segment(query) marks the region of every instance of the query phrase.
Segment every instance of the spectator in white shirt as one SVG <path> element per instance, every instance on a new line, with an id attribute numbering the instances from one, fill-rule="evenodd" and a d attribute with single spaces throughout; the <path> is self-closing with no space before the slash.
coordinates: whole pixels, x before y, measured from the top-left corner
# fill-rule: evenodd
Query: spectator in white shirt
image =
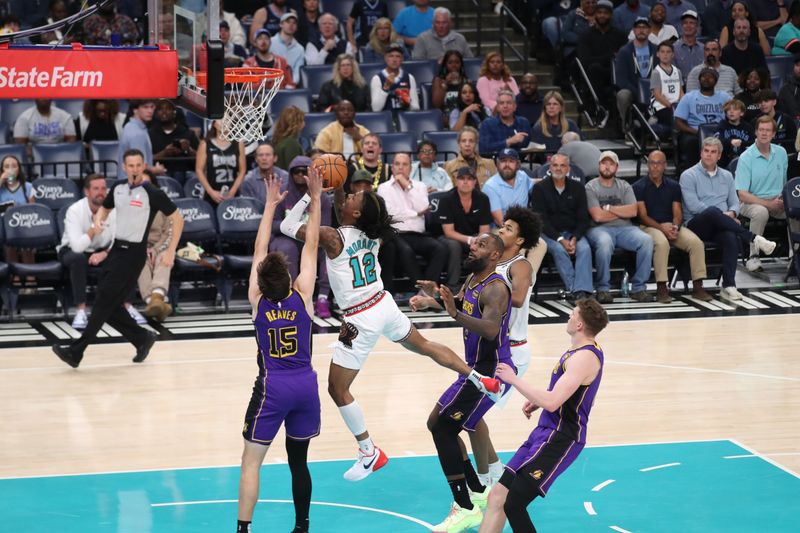
<path id="1" fill-rule="evenodd" d="M 13 133 L 15 142 L 19 144 L 27 144 L 72 142 L 77 139 L 74 122 L 69 113 L 52 105 L 52 99 L 35 99 L 35 106 L 24 111 L 16 120 Z"/>
<path id="2" fill-rule="evenodd" d="M 453 183 L 448 173 L 437 164 L 436 159 L 438 150 L 436 145 L 433 141 L 427 140 L 423 140 L 418 144 L 417 161 L 412 165 L 411 174 L 412 179 L 420 181 L 426 185 L 428 194 L 447 191 L 453 188 Z"/>
<path id="3" fill-rule="evenodd" d="M 309 41 L 305 48 L 305 60 L 307 65 L 312 65 L 333 64 L 338 56 L 344 53 L 351 54 L 356 53 L 349 42 L 339 38 L 336 34 L 339 24 L 338 19 L 333 15 L 329 13 L 325 13 L 319 17 L 318 23 L 320 35 L 318 39 Z"/>

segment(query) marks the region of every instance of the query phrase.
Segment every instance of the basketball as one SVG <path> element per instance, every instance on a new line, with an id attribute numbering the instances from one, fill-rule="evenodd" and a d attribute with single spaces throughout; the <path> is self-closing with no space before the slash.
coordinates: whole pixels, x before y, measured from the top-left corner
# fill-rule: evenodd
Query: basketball
<path id="1" fill-rule="evenodd" d="M 319 168 L 322 174 L 325 187 L 332 187 L 337 188 L 342 186 L 346 180 L 348 175 L 347 165 L 344 159 L 339 154 L 323 154 L 314 160 L 312 166 Z"/>

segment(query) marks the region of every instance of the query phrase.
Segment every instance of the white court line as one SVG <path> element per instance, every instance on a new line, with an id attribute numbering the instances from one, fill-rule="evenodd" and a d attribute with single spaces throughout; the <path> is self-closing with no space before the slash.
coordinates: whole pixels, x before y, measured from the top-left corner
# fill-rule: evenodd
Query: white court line
<path id="1" fill-rule="evenodd" d="M 764 455 L 758 452 L 752 448 L 745 445 L 735 439 L 728 439 L 733 443 L 738 446 L 750 452 L 754 455 L 778 468 L 790 474 L 799 479 L 800 479 L 800 474 L 799 474 Z"/>
<path id="2" fill-rule="evenodd" d="M 422 520 L 406 515 L 386 510 L 363 506 L 328 502 L 310 501 L 312 505 L 335 507 L 367 511 L 391 516 L 399 518 L 415 523 L 432 531 L 434 526 Z M 225 504 L 238 503 L 238 500 L 207 500 L 203 501 L 177 502 L 172 502 L 151 504 L 151 507 L 168 507 L 213 504 Z M 259 499 L 258 503 L 276 503 L 293 504 L 294 500 Z"/>
<path id="3" fill-rule="evenodd" d="M 723 459 L 730 459 L 753 458 L 759 458 L 768 456 L 772 457 L 777 456 L 796 456 L 800 455 L 800 452 L 783 452 L 781 453 L 773 453 L 756 455 L 754 454 L 734 455 L 728 456 L 723 456 Z"/>
<path id="4" fill-rule="evenodd" d="M 615 480 L 613 479 L 609 479 L 597 485 L 591 489 L 593 492 L 597 492 L 601 490 L 607 486 L 615 482 Z"/>
<path id="5" fill-rule="evenodd" d="M 618 526 L 614 525 L 615 526 L 609 526 L 609 528 L 616 531 L 620 533 L 632 533 L 631 531 L 624 529 Z"/>
<path id="6" fill-rule="evenodd" d="M 716 369 L 712 369 L 675 365 L 670 365 L 654 363 L 631 362 L 619 361 L 608 361 L 607 359 L 606 364 L 617 364 L 625 366 L 639 366 L 689 371 L 703 373 L 703 372 L 712 373 L 726 374 L 738 376 L 753 377 L 795 382 L 800 382 L 800 377 L 795 377 L 772 375 L 744 372 Z"/>
<path id="7" fill-rule="evenodd" d="M 589 515 L 596 516 L 597 512 L 594 510 L 592 502 L 584 502 L 584 508 Z"/>
<path id="8" fill-rule="evenodd" d="M 679 462 L 673 462 L 675 463 L 670 463 L 649 467 L 640 469 L 639 471 L 642 472 L 647 472 L 670 467 L 680 466 L 682 464 Z"/>

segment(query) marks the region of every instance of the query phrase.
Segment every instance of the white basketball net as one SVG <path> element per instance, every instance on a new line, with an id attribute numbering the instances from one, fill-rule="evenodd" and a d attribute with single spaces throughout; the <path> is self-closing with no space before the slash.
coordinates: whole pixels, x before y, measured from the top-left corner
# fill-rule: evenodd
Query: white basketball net
<path id="1" fill-rule="evenodd" d="M 249 143 L 265 139 L 263 127 L 269 104 L 281 86 L 283 76 L 277 77 L 269 77 L 265 76 L 258 81 L 244 83 L 226 84 L 225 107 L 225 112 L 221 122 L 221 135 L 228 140 Z"/>

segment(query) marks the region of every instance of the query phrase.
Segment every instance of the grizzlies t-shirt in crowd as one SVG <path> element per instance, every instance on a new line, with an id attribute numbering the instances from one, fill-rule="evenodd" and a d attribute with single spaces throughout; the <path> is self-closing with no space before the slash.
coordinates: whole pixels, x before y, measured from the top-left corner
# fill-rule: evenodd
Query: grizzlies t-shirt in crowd
<path id="1" fill-rule="evenodd" d="M 675 118 L 680 118 L 687 122 L 689 127 L 697 129 L 701 124 L 718 124 L 726 117 L 722 109 L 723 105 L 733 98 L 726 92 L 715 91 L 714 95 L 708 96 L 703 94 L 698 90 L 688 92 L 681 100 L 680 100 L 674 114 Z"/>
<path id="2" fill-rule="evenodd" d="M 601 184 L 601 178 L 598 177 L 588 182 L 586 186 L 587 208 L 602 207 L 606 205 L 610 205 L 614 206 L 636 204 L 637 201 L 632 186 L 627 182 L 623 180 L 615 178 L 611 187 L 606 187 Z M 594 226 L 601 225 L 606 227 L 619 226 L 628 226 L 633 223 L 628 219 L 619 218 L 602 224 L 593 223 Z"/>
<path id="3" fill-rule="evenodd" d="M 104 200 L 103 207 L 117 210 L 117 222 L 115 228 L 115 240 L 136 243 L 143 243 L 148 235 L 150 227 L 158 210 L 168 217 L 176 210 L 176 206 L 161 189 L 146 181 L 131 187 L 127 181 L 113 186 L 111 191 Z"/>

